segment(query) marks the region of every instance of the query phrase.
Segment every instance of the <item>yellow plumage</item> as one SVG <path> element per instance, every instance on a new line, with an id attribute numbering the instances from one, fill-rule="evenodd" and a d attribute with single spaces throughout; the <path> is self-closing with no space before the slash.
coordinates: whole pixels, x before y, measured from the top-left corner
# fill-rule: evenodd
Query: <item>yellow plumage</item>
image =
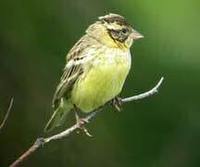
<path id="1" fill-rule="evenodd" d="M 131 59 L 130 48 L 134 40 L 144 37 L 133 29 L 130 24 L 128 24 L 124 17 L 116 14 L 110 14 L 99 18 L 94 24 L 90 25 L 86 31 L 86 33 L 74 46 L 69 52 L 67 56 L 67 62 L 59 84 L 54 95 L 53 101 L 54 113 L 44 129 L 49 130 L 61 124 L 68 113 L 72 110 L 79 110 L 87 113 L 92 111 L 103 105 L 117 96 L 121 91 L 131 66 Z"/>
<path id="2" fill-rule="evenodd" d="M 93 66 L 86 70 L 85 72 L 75 85 L 72 91 L 72 101 L 80 110 L 85 112 L 89 112 L 101 106 L 111 99 L 117 96 L 121 91 L 125 80 L 129 71 L 131 62 L 131 57 L 130 53 L 128 49 L 123 50 L 116 48 L 107 48 L 103 47 L 101 53 L 102 54 L 97 54 L 95 60 L 91 64 L 87 64 L 84 66 Z"/>

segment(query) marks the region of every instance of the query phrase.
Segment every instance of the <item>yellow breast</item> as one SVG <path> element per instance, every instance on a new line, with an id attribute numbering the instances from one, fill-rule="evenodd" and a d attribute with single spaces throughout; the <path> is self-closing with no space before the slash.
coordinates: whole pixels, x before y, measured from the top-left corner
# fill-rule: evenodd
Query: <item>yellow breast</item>
<path id="1" fill-rule="evenodd" d="M 107 102 L 112 99 L 120 93 L 122 89 L 125 80 L 129 71 L 131 63 L 130 54 L 128 50 L 127 52 L 116 50 L 115 48 L 115 51 L 111 50 L 106 52 L 103 54 L 98 54 L 94 60 L 86 66 L 86 69 L 82 76 L 76 83 L 72 91 L 72 102 L 79 108 L 83 111 L 85 112 L 89 112 L 103 105 Z"/>

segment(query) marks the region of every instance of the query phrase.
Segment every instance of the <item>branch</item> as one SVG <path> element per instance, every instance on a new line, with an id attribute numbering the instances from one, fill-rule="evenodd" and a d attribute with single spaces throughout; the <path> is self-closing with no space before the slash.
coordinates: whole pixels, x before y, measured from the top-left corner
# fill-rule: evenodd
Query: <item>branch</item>
<path id="1" fill-rule="evenodd" d="M 25 152 L 15 161 L 9 166 L 11 167 L 16 167 L 29 157 L 29 156 L 42 146 L 43 146 L 51 141 L 55 140 L 62 139 L 70 135 L 70 134 L 78 129 L 81 129 L 85 125 L 91 121 L 97 114 L 98 113 L 102 111 L 102 107 L 92 112 L 84 118 L 81 120 L 85 120 L 81 124 L 78 122 L 69 128 L 59 133 L 49 137 L 45 138 L 42 137 L 37 139 L 31 147 Z M 162 77 L 155 87 L 148 91 L 144 93 L 137 95 L 125 98 L 122 99 L 122 103 L 124 103 L 138 100 L 143 99 L 147 97 L 151 96 L 158 92 L 158 90 L 164 79 L 163 77 Z"/>
<path id="2" fill-rule="evenodd" d="M 122 99 L 122 102 L 125 102 L 123 103 L 127 102 L 139 100 L 153 95 L 156 93 L 158 93 L 158 90 L 162 83 L 164 79 L 164 77 L 161 77 L 161 78 L 155 87 L 150 90 L 144 93 L 142 93 L 138 95 L 133 96 Z"/>
<path id="3" fill-rule="evenodd" d="M 0 132 L 2 130 L 10 114 L 11 109 L 13 105 L 13 96 L 10 101 L 9 106 L 3 119 L 0 125 Z"/>

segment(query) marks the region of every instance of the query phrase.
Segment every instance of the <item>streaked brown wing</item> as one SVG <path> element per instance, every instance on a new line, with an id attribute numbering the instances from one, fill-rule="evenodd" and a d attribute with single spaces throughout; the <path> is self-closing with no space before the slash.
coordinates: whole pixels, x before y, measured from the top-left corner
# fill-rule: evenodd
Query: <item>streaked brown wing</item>
<path id="1" fill-rule="evenodd" d="M 69 52 L 67 56 L 67 63 L 64 69 L 64 71 L 59 84 L 56 89 L 52 102 L 53 108 L 57 108 L 58 105 L 60 100 L 63 96 L 66 96 L 67 98 L 67 95 L 71 90 L 75 82 L 83 72 L 82 65 L 81 63 L 77 63 L 85 58 L 85 56 L 83 53 L 83 52 L 87 47 L 88 45 L 86 46 L 85 42 L 87 42 L 85 38 L 87 38 L 84 36 L 79 40 Z M 67 65 L 71 62 L 70 66 Z M 75 63 L 72 63 L 73 62 Z"/>
<path id="2" fill-rule="evenodd" d="M 67 55 L 66 59 L 67 63 L 64 69 L 64 72 L 61 78 L 59 85 L 58 85 L 55 93 L 53 99 L 53 106 L 55 109 L 58 105 L 60 100 L 63 96 L 67 97 L 68 94 L 71 90 L 74 84 L 78 78 L 79 78 L 83 71 L 83 66 L 84 58 L 85 60 L 88 56 L 88 47 L 90 50 L 93 45 L 98 46 L 99 42 L 93 38 L 86 34 L 74 45 Z"/>
<path id="3" fill-rule="evenodd" d="M 65 69 L 65 70 L 62 76 L 59 84 L 56 89 L 53 99 L 53 107 L 57 109 L 58 103 L 63 96 L 66 95 L 67 97 L 67 94 L 71 89 L 73 85 L 80 75 L 81 75 L 82 71 L 81 65 L 75 65 L 77 66 L 73 66 L 68 69 Z"/>

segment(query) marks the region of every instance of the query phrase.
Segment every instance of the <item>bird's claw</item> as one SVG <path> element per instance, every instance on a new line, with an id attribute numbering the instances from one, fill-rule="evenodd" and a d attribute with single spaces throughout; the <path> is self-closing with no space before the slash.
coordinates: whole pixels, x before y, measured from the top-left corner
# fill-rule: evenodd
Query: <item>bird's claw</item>
<path id="1" fill-rule="evenodd" d="M 120 112 L 122 108 L 122 98 L 118 97 L 114 97 L 116 98 L 112 99 L 111 104 L 118 112 Z"/>
<path id="2" fill-rule="evenodd" d="M 92 137 L 92 136 L 86 128 L 85 125 L 87 123 L 89 123 L 89 121 L 83 118 L 80 118 L 77 113 L 75 113 L 76 121 L 76 123 L 79 125 L 79 129 L 83 131 L 87 136 Z M 78 131 L 77 131 L 78 133 L 80 132 Z"/>

